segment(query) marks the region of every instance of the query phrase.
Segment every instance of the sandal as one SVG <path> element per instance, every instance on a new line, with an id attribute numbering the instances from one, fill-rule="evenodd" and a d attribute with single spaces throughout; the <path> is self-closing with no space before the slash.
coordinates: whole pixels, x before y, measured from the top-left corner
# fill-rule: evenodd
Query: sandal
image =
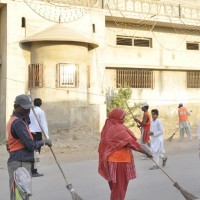
<path id="1" fill-rule="evenodd" d="M 162 166 L 163 168 L 166 164 L 168 157 L 167 157 L 163 158 L 163 160 Z"/>

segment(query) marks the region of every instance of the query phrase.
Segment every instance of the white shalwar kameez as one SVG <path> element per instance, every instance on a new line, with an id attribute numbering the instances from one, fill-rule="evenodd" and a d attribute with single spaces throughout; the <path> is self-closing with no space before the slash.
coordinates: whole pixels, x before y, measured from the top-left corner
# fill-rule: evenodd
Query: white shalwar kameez
<path id="1" fill-rule="evenodd" d="M 164 158 L 164 154 L 165 152 L 164 148 L 163 131 L 163 126 L 160 120 L 160 119 L 157 118 L 156 120 L 152 120 L 151 122 L 150 131 L 154 133 L 153 134 L 151 137 L 151 146 L 150 148 L 155 161 L 159 166 L 159 158 Z"/>

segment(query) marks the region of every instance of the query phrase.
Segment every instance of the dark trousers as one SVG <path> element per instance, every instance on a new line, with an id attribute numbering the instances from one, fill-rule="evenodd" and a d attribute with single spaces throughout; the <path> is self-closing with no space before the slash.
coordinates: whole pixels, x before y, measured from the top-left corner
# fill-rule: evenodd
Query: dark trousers
<path id="1" fill-rule="evenodd" d="M 16 199 L 15 196 L 15 191 L 13 190 L 14 188 L 13 189 L 14 184 L 14 180 L 13 177 L 14 171 L 20 167 L 22 167 L 26 168 L 29 172 L 30 174 L 31 172 L 31 162 L 26 162 L 14 161 L 12 162 L 11 162 L 7 164 L 8 168 L 9 180 L 10 194 L 10 198 L 11 200 L 15 200 Z"/>
<path id="2" fill-rule="evenodd" d="M 34 141 L 41 141 L 42 139 L 42 132 L 36 132 L 34 135 L 32 132 L 32 134 Z M 31 164 L 31 170 L 32 174 L 37 173 L 37 169 L 34 168 L 34 160 Z M 41 148 L 41 147 L 37 149 L 39 152 L 40 154 Z"/>

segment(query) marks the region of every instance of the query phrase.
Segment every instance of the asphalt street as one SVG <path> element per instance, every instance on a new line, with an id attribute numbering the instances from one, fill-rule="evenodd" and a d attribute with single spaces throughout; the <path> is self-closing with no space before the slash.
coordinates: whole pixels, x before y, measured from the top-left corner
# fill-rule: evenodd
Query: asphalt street
<path id="1" fill-rule="evenodd" d="M 153 164 L 151 160 L 140 160 L 140 153 L 134 152 L 137 175 L 137 178 L 129 182 L 126 200 L 183 200 L 185 199 L 180 192 L 173 185 L 172 181 L 160 170 L 148 170 Z M 109 190 L 107 182 L 97 173 L 98 160 L 89 160 L 69 163 L 61 159 L 59 161 L 66 176 L 69 183 L 72 183 L 75 190 L 84 200 L 109 200 Z M 178 182 L 180 186 L 192 193 L 200 197 L 200 161 L 198 157 L 197 146 L 197 142 L 193 141 L 192 144 L 194 147 L 192 151 L 185 152 L 183 153 L 169 152 L 168 156 L 168 160 L 164 170 L 173 180 Z M 53 158 L 49 158 L 41 157 L 41 165 L 40 169 L 45 175 L 42 177 L 33 178 L 32 181 L 33 193 L 32 200 L 70 200 L 72 199 L 68 190 L 65 182 Z M 2 167 L 0 170 L 0 200 L 9 200 L 8 181 L 8 177 L 6 165 L 5 163 L 0 162 Z M 184 145 L 188 145 L 186 141 Z M 5 155 L 1 157 L 5 157 Z"/>

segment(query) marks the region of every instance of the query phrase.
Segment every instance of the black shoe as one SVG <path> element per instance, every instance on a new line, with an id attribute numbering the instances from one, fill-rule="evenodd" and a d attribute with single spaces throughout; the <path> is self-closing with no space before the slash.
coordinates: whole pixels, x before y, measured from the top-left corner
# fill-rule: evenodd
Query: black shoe
<path id="1" fill-rule="evenodd" d="M 37 172 L 33 173 L 32 172 L 32 177 L 37 177 L 44 176 L 44 174 L 41 174 Z"/>
<path id="2" fill-rule="evenodd" d="M 164 167 L 166 164 L 168 157 L 164 157 L 166 158 L 163 158 L 163 161 L 162 166 Z"/>

